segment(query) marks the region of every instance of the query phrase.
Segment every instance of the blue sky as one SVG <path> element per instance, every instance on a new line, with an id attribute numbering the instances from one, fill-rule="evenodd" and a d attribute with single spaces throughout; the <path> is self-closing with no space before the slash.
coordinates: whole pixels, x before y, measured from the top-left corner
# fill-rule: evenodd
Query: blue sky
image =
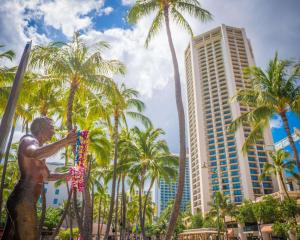
<path id="1" fill-rule="evenodd" d="M 25 1 L 9 0 L 0 0 L 0 43 L 17 52 L 16 63 L 18 61 L 26 41 L 33 40 L 33 44 L 42 44 L 55 40 L 67 41 L 75 30 L 80 30 L 87 42 L 91 43 L 101 40 L 108 41 L 111 45 L 111 49 L 103 54 L 108 58 L 119 59 L 125 63 L 128 70 L 125 78 L 117 77 L 117 81 L 123 81 L 131 87 L 135 87 L 141 92 L 141 96 L 147 106 L 146 113 L 153 120 L 154 126 L 163 128 L 166 132 L 166 138 L 172 151 L 178 152 L 178 127 L 174 93 L 172 65 L 166 37 L 163 30 L 153 41 L 148 49 L 144 49 L 144 40 L 153 17 L 143 19 L 140 23 L 134 26 L 128 25 L 125 20 L 126 12 L 134 2 L 134 0 L 32 0 Z M 296 0 L 230 0 L 226 1 L 222 0 L 202 0 L 202 6 L 210 11 L 214 16 L 214 20 L 207 23 L 201 23 L 192 18 L 188 19 L 196 35 L 218 26 L 223 23 L 230 26 L 244 27 L 252 45 L 257 66 L 265 67 L 277 50 L 281 58 L 294 59 L 300 59 L 300 20 L 299 15 L 300 1 Z M 183 93 L 185 96 L 184 51 L 189 41 L 189 36 L 176 26 L 172 26 L 172 31 L 180 68 L 181 78 L 183 85 Z M 270 123 L 273 127 L 272 131 L 275 142 L 285 136 L 282 124 L 277 117 Z M 291 114 L 290 121 L 292 126 L 300 127 L 300 120 Z"/>

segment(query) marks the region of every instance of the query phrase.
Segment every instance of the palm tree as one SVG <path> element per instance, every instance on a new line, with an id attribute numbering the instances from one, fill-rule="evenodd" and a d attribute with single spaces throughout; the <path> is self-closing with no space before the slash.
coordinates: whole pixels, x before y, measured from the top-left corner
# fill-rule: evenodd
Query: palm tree
<path id="1" fill-rule="evenodd" d="M 12 61 L 15 56 L 15 54 L 12 50 L 8 50 L 3 52 L 1 50 L 0 55 L 0 61 L 4 60 L 8 60 Z M 7 74 L 7 71 L 10 70 L 9 68 L 0 66 L 0 79 L 2 82 L 5 78 Z M 0 48 L 3 48 L 4 46 L 5 45 L 0 45 Z"/>
<path id="2" fill-rule="evenodd" d="M 135 149 L 133 149 L 137 154 L 137 162 L 133 163 L 131 167 L 131 172 L 136 173 L 138 177 L 137 176 L 139 191 L 139 210 L 140 222 L 143 240 L 146 238 L 145 233 L 145 212 L 152 188 L 156 180 L 160 178 L 164 178 L 167 180 L 175 180 L 176 176 L 177 176 L 178 158 L 170 153 L 167 145 L 166 141 L 158 139 L 164 134 L 163 129 L 155 129 L 151 127 L 146 129 L 145 131 L 140 130 L 137 126 L 133 130 L 133 144 Z M 144 189 L 144 185 L 147 179 L 151 180 L 150 181 L 150 185 L 145 197 L 145 201 L 142 203 L 142 197 Z"/>
<path id="3" fill-rule="evenodd" d="M 67 108 L 67 127 L 69 131 L 73 128 L 72 119 L 74 98 L 77 92 L 83 93 L 87 92 L 93 95 L 98 90 L 102 88 L 104 84 L 113 80 L 108 76 L 119 73 L 121 74 L 125 74 L 125 68 L 123 64 L 116 60 L 105 60 L 102 56 L 102 51 L 109 48 L 109 44 L 102 41 L 98 42 L 89 48 L 80 36 L 79 32 L 75 32 L 71 43 L 52 42 L 46 46 L 35 46 L 32 51 L 30 64 L 32 67 L 44 70 L 45 78 L 51 80 L 56 84 L 62 86 L 61 84 L 69 84 L 69 92 Z"/>
<path id="4" fill-rule="evenodd" d="M 152 125 L 149 119 L 140 113 L 144 110 L 144 103 L 138 99 L 138 93 L 136 90 L 126 87 L 124 83 L 119 86 L 114 84 L 114 88 L 110 90 L 112 92 L 107 97 L 108 102 L 106 106 L 108 113 L 107 115 L 112 116 L 113 120 L 112 138 L 114 145 L 113 168 L 112 187 L 111 200 L 108 219 L 106 231 L 104 238 L 106 240 L 108 237 L 112 220 L 114 206 L 115 192 L 116 188 L 117 170 L 118 153 L 119 137 L 119 125 L 122 120 L 126 126 L 127 125 L 126 120 L 127 116 L 141 121 L 145 126 Z M 106 119 L 111 126 L 109 117 Z"/>
<path id="5" fill-rule="evenodd" d="M 289 199 L 289 197 L 286 186 L 285 181 L 284 173 L 287 172 L 291 174 L 296 177 L 297 177 L 297 175 L 294 170 L 295 166 L 295 162 L 289 159 L 290 154 L 281 149 L 275 152 L 269 152 L 270 158 L 272 159 L 272 163 L 265 163 L 264 166 L 262 173 L 260 176 L 260 181 L 262 181 L 266 176 L 275 175 L 277 179 L 279 186 L 280 195 L 282 201 L 284 198 L 284 193 Z"/>
<path id="6" fill-rule="evenodd" d="M 178 215 L 184 186 L 184 182 L 186 153 L 185 132 L 185 117 L 182 99 L 181 87 L 178 63 L 170 29 L 170 17 L 179 25 L 185 29 L 192 37 L 193 33 L 189 24 L 182 14 L 183 13 L 187 13 L 203 21 L 211 19 L 211 15 L 208 11 L 203 9 L 197 0 L 137 0 L 135 4 L 129 12 L 128 17 L 129 22 L 135 23 L 143 17 L 148 15 L 153 12 L 157 13 L 152 23 L 145 42 L 146 47 L 147 47 L 152 38 L 156 35 L 161 28 L 164 21 L 166 28 L 168 41 L 173 63 L 174 73 L 175 90 L 177 110 L 178 114 L 179 126 L 180 152 L 179 157 L 179 170 L 178 187 L 172 213 L 170 219 L 166 240 L 170 240 L 174 231 L 176 220 Z"/>
<path id="7" fill-rule="evenodd" d="M 250 107 L 250 111 L 244 113 L 239 117 L 233 121 L 229 128 L 232 131 L 236 131 L 238 127 L 244 123 L 249 123 L 252 127 L 252 131 L 244 142 L 243 150 L 247 151 L 250 145 L 255 143 L 263 134 L 263 130 L 268 127 L 270 121 L 275 115 L 279 115 L 282 119 L 287 136 L 293 152 L 298 169 L 300 169 L 300 161 L 298 153 L 293 140 L 286 113 L 290 110 L 300 115 L 300 88 L 296 83 L 298 77 L 297 72 L 297 68 L 290 68 L 292 62 L 286 61 L 282 61 L 278 59 L 278 55 L 276 52 L 274 59 L 271 60 L 268 67 L 265 71 L 258 67 L 250 67 L 245 70 L 245 75 L 251 79 L 252 88 L 247 90 L 243 89 L 238 91 L 236 95 L 233 97 L 232 101 L 238 101 L 239 103 Z"/>
<path id="8" fill-rule="evenodd" d="M 220 237 L 222 226 L 226 234 L 227 234 L 226 224 L 225 219 L 226 216 L 231 216 L 233 213 L 234 209 L 234 205 L 229 201 L 228 197 L 220 192 L 216 192 L 213 197 L 213 201 L 210 204 L 211 209 L 210 207 L 209 215 L 217 218 L 218 235 L 218 239 L 222 239 Z"/>

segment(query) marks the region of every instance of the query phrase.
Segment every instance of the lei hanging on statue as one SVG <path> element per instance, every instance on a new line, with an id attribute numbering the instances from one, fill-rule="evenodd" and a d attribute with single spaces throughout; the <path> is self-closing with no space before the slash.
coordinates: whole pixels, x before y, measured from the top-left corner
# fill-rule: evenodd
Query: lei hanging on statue
<path id="1" fill-rule="evenodd" d="M 85 171 L 87 163 L 87 158 L 88 138 L 88 133 L 87 129 L 82 131 L 78 131 L 77 134 L 77 140 L 75 148 L 75 166 L 71 167 L 69 171 L 69 180 L 71 180 L 71 182 L 72 190 L 76 190 L 80 192 L 83 192 L 84 188 L 84 179 Z"/>

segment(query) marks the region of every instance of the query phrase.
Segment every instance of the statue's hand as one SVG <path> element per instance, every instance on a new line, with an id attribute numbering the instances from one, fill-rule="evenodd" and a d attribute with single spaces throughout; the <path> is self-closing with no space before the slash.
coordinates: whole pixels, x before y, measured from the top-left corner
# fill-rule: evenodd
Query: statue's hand
<path id="1" fill-rule="evenodd" d="M 68 134 L 66 138 L 68 144 L 73 145 L 75 145 L 77 140 L 77 128 L 75 128 L 71 130 Z"/>

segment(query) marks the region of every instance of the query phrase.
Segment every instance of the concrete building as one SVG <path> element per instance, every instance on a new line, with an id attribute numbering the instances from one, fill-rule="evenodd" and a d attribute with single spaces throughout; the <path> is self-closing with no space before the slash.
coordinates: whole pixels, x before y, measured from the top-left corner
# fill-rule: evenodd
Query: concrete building
<path id="1" fill-rule="evenodd" d="M 261 184 L 258 180 L 263 164 L 267 161 L 267 155 L 264 149 L 264 145 L 273 143 L 270 131 L 265 131 L 264 138 L 259 140 L 256 145 L 253 145 L 247 154 L 241 153 L 242 146 L 251 129 L 249 125 L 244 124 L 236 133 L 228 133 L 227 128 L 232 120 L 249 110 L 247 106 L 243 106 L 238 103 L 230 103 L 229 99 L 234 96 L 239 89 L 246 89 L 251 87 L 250 82 L 243 74 L 244 68 L 255 64 L 251 46 L 244 29 L 223 25 L 212 30 L 192 38 L 185 52 L 186 79 L 187 83 L 189 146 L 191 181 L 191 200 L 193 212 L 200 210 L 204 213 L 209 210 L 209 203 L 214 192 L 220 191 L 229 196 L 232 202 L 239 204 L 245 199 L 253 199 L 264 194 L 268 194 L 277 189 L 277 182 L 268 177 Z"/>
<path id="2" fill-rule="evenodd" d="M 176 195 L 177 189 L 177 182 L 169 183 L 162 179 L 159 180 L 155 182 L 153 193 L 153 200 L 157 207 L 157 216 L 160 216 L 160 214 L 168 205 L 170 201 L 174 200 Z M 187 158 L 186 162 L 185 171 L 185 179 L 183 195 L 181 204 L 181 208 L 182 210 L 186 210 L 187 206 L 190 205 L 190 182 L 189 165 L 189 161 Z"/>

